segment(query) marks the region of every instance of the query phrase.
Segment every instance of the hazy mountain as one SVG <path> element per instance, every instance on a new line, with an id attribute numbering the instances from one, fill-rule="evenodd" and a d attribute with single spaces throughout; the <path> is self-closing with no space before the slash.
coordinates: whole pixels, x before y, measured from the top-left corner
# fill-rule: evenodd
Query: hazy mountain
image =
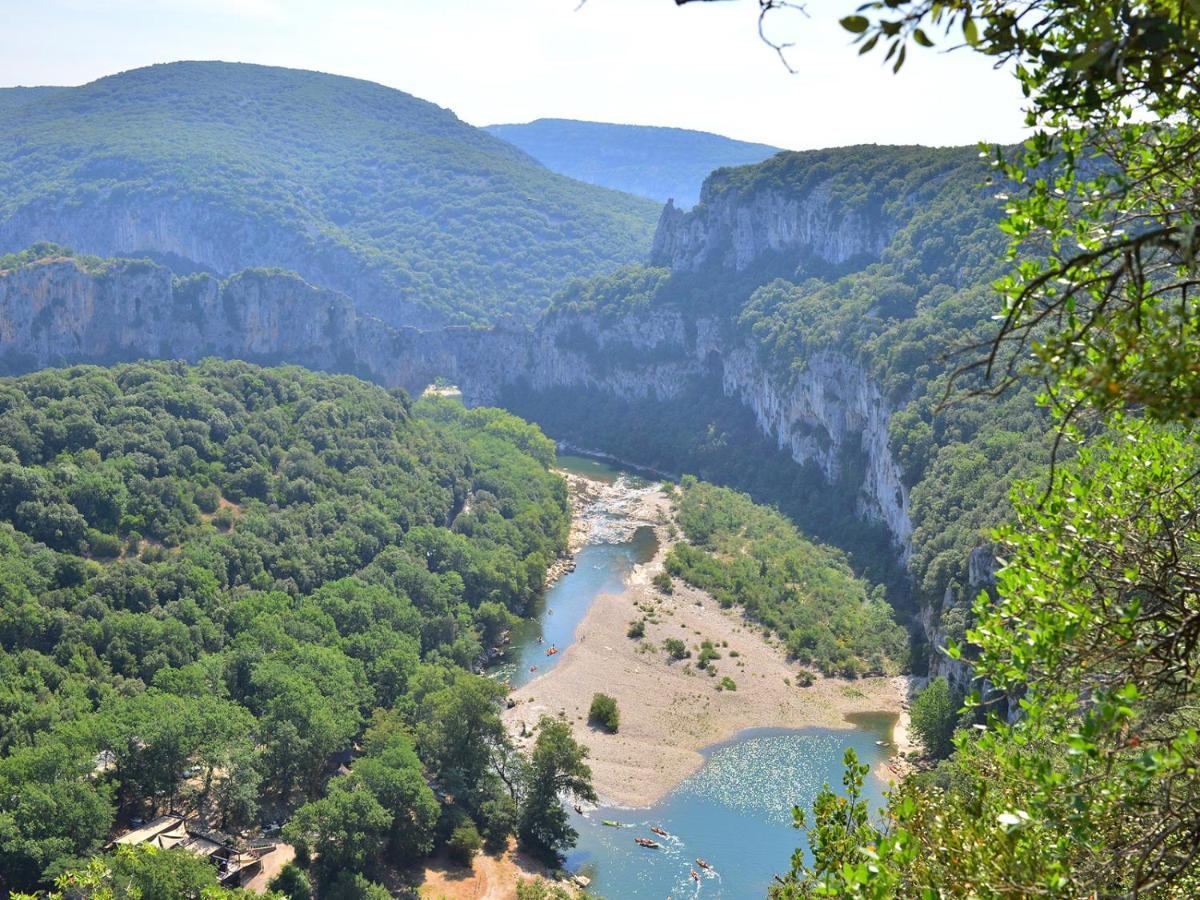
<path id="1" fill-rule="evenodd" d="M 34 101 L 45 99 L 68 88 L 52 86 L 38 86 L 36 87 L 16 87 L 0 88 L 0 114 L 23 106 Z"/>
<path id="2" fill-rule="evenodd" d="M 293 269 L 311 281 L 347 292 L 362 308 L 392 321 L 413 324 L 487 320 L 508 312 L 528 317 L 570 277 L 601 273 L 646 256 L 659 207 L 649 201 L 590 186 L 550 172 L 521 151 L 430 103 L 375 83 L 305 71 L 218 62 L 182 62 L 137 69 L 66 90 L 9 89 L 0 101 L 0 252 L 18 250 L 38 240 L 53 240 L 87 253 L 153 256 L 179 270 L 230 273 L 253 265 Z"/>
<path id="3" fill-rule="evenodd" d="M 661 203 L 673 198 L 677 206 L 690 207 L 698 201 L 702 181 L 717 168 L 757 163 L 780 151 L 780 147 L 744 142 L 709 133 L 676 128 L 612 124 L 560 119 L 540 119 L 527 124 L 488 125 L 487 130 L 521 148 L 552 170 L 586 182 L 655 199 Z"/>

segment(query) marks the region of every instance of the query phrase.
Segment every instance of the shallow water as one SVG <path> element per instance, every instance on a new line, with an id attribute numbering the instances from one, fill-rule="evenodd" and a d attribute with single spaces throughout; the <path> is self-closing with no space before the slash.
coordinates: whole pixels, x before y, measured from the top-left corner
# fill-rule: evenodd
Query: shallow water
<path id="1" fill-rule="evenodd" d="M 489 675 L 509 682 L 515 690 L 555 667 L 561 659 L 563 651 L 575 641 L 575 630 L 598 595 L 621 591 L 633 566 L 652 559 L 658 547 L 653 528 L 644 526 L 636 529 L 630 539 L 616 543 L 592 543 L 582 548 L 576 556 L 576 568 L 559 579 L 550 589 L 535 611 L 535 616 L 513 628 L 511 642 L 500 659 L 488 669 Z M 558 653 L 547 657 L 546 650 L 557 646 Z"/>
<path id="2" fill-rule="evenodd" d="M 852 745 L 862 761 L 874 766 L 887 759 L 894 714 L 868 713 L 848 717 L 847 729 L 752 729 L 704 751 L 705 765 L 653 807 L 638 810 L 602 808 L 571 815 L 580 839 L 566 861 L 567 869 L 592 877 L 591 891 L 605 897 L 764 897 L 775 873 L 788 871 L 791 855 L 803 838 L 791 825 L 794 803 L 808 809 L 824 782 L 840 789 L 845 748 Z M 622 590 L 633 567 L 652 558 L 658 548 L 653 528 L 643 525 L 631 533 L 618 505 L 588 512 L 594 518 L 591 541 L 576 555 L 576 567 L 552 587 L 532 618 L 516 628 L 505 656 L 488 671 L 518 688 L 556 666 L 596 596 Z M 602 461 L 560 455 L 559 466 L 610 485 L 626 474 Z M 882 783 L 869 776 L 864 791 L 874 810 L 882 805 Z M 638 847 L 633 837 L 659 839 L 661 850 Z M 672 835 L 664 839 L 649 831 L 650 826 L 659 826 Z M 696 865 L 697 856 L 713 865 L 709 871 Z M 603 826 L 603 819 L 620 821 L 622 827 Z M 553 644 L 561 652 L 547 657 L 544 651 Z M 698 882 L 691 879 L 692 868 L 701 876 Z"/>
<path id="3" fill-rule="evenodd" d="M 608 484 L 614 483 L 622 473 L 620 469 L 602 460 L 578 455 L 559 453 L 557 457 L 557 468 L 570 473 Z"/>
<path id="4" fill-rule="evenodd" d="M 580 840 L 567 859 L 567 868 L 593 878 L 590 890 L 605 897 L 764 897 L 775 873 L 787 872 L 792 852 L 802 841 L 802 835 L 792 827 L 792 806 L 797 803 L 807 809 L 825 782 L 840 790 L 845 747 L 853 746 L 861 761 L 876 764 L 886 759 L 889 750 L 875 742 L 889 740 L 892 717 L 885 714 L 873 718 L 877 729 L 754 729 L 706 750 L 704 766 L 652 808 L 635 810 L 603 808 L 572 815 Z M 875 812 L 882 804 L 882 784 L 870 776 L 863 789 Z M 637 846 L 634 837 L 657 839 L 663 846 L 657 850 Z M 650 825 L 665 829 L 671 836 L 664 839 L 649 831 Z M 706 871 L 695 864 L 699 856 L 713 867 Z M 604 818 L 621 822 L 621 827 L 603 826 Z M 698 883 L 690 877 L 693 868 L 701 876 Z"/>

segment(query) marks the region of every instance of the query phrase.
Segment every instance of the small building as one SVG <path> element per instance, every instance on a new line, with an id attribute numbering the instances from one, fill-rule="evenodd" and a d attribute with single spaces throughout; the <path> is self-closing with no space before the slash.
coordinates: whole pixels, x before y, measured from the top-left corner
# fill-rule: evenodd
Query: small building
<path id="1" fill-rule="evenodd" d="M 126 832 L 113 840 L 112 846 L 136 846 L 147 844 L 164 850 L 179 849 L 210 860 L 217 869 L 220 882 L 223 886 L 237 886 L 260 865 L 260 854 L 253 851 L 244 852 L 237 849 L 234 839 L 228 835 L 208 829 L 193 820 L 177 815 L 163 815 L 140 827 Z"/>

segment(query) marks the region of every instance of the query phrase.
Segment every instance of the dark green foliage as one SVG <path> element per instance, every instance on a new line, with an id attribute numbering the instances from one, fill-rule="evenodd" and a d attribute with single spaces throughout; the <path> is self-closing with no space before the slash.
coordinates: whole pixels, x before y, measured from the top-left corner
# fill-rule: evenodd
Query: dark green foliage
<path id="1" fill-rule="evenodd" d="M 321 896 L 322 900 L 392 900 L 392 893 L 384 885 L 369 880 L 360 874 L 345 871 L 335 880 L 323 890 Z"/>
<path id="2" fill-rule="evenodd" d="M 716 650 L 711 641 L 705 641 L 702 642 L 697 663 L 697 667 L 702 670 L 708 669 L 712 662 L 721 658 L 720 652 Z"/>
<path id="3" fill-rule="evenodd" d="M 627 629 L 627 637 L 634 639 L 639 639 L 645 636 L 645 619 L 638 619 L 631 622 Z"/>
<path id="4" fill-rule="evenodd" d="M 912 705 L 911 720 L 913 730 L 928 754 L 936 758 L 946 757 L 953 749 L 953 736 L 959 717 L 958 709 L 962 698 L 954 698 L 946 678 L 937 678 L 930 682 L 917 696 Z"/>
<path id="5" fill-rule="evenodd" d="M 479 814 L 479 828 L 484 840 L 484 850 L 493 854 L 501 852 L 507 847 L 508 839 L 516 832 L 519 814 L 517 803 L 512 796 L 499 790 L 495 795 L 481 804 Z"/>
<path id="6" fill-rule="evenodd" d="M 268 884 L 268 889 L 281 894 L 289 900 L 312 900 L 312 888 L 308 877 L 302 869 L 294 863 L 288 862 Z"/>
<path id="7" fill-rule="evenodd" d="M 88 857 L 107 840 L 119 807 L 136 816 L 195 804 L 217 825 L 235 830 L 258 821 L 259 808 L 299 809 L 289 824 L 298 844 L 317 855 L 321 875 L 374 866 L 382 854 L 399 863 L 419 859 L 432 849 L 440 807 L 426 781 L 426 767 L 477 803 L 495 796 L 486 738 L 499 736 L 492 682 L 464 673 L 492 632 L 541 592 L 547 563 L 564 546 L 568 521 L 564 485 L 549 470 L 554 448 L 540 433 L 505 413 L 437 403 L 419 405 L 353 378 L 207 361 L 197 367 L 160 363 L 50 371 L 0 382 L 0 428 L 13 437 L 0 450 L 0 861 L 4 887 L 32 889 L 70 860 Z M 332 758 L 362 736 L 364 751 L 348 776 L 328 781 Z M 230 514 L 226 528 L 216 527 L 213 506 Z M 447 733 L 442 713 L 466 731 Z M 389 719 L 371 711 L 396 706 Z"/>
<path id="8" fill-rule="evenodd" d="M 566 279 L 605 271 L 645 256 L 659 206 L 650 201 L 598 188 L 551 173 L 514 147 L 462 122 L 447 110 L 382 85 L 312 72 L 217 62 L 184 62 L 132 70 L 10 108 L 0 99 L 0 222 L 19 216 L 40 223 L 37 233 L 12 235 L 18 245 L 46 237 L 98 252 L 166 250 L 150 242 L 144 247 L 117 246 L 104 223 L 134 209 L 147 218 L 185 208 L 187 218 L 177 223 L 198 245 L 211 244 L 214 258 L 186 259 L 163 253 L 157 256 L 181 273 L 214 268 L 225 274 L 256 266 L 284 266 L 319 284 L 352 293 L 367 311 L 407 322 L 487 320 L 508 312 L 528 316 L 542 306 Z"/>
<path id="9" fill-rule="evenodd" d="M 676 496 L 678 520 L 688 541 L 676 545 L 667 560 L 667 571 L 712 594 L 725 607 L 737 605 L 750 617 L 765 624 L 783 638 L 792 656 L 829 674 L 856 675 L 898 670 L 906 662 L 906 635 L 895 619 L 879 588 L 871 588 L 852 573 L 840 552 L 807 541 L 779 512 L 754 504 L 748 496 L 685 477 Z M 701 668 L 720 656 L 708 642 L 701 652 Z"/>
<path id="10" fill-rule="evenodd" d="M 589 751 L 573 739 L 570 725 L 565 719 L 543 716 L 537 725 L 538 733 L 531 758 L 524 777 L 524 799 L 518 832 L 522 846 L 549 862 L 556 863 L 560 853 L 574 845 L 577 835 L 563 806 L 563 799 L 594 802 L 597 798 L 591 782 L 591 769 L 585 762 Z"/>
<path id="11" fill-rule="evenodd" d="M 602 728 L 610 733 L 616 733 L 619 729 L 620 716 L 616 701 L 612 696 L 602 693 L 597 693 L 593 695 L 589 711 L 589 722 Z"/>
<path id="12" fill-rule="evenodd" d="M 690 657 L 691 654 L 682 640 L 677 638 L 666 638 L 663 642 L 663 649 L 673 660 L 681 660 Z"/>
<path id="13" fill-rule="evenodd" d="M 482 839 L 475 824 L 468 820 L 454 829 L 447 842 L 446 848 L 451 859 L 461 866 L 469 867 L 472 863 L 474 856 L 482 846 Z"/>
<path id="14" fill-rule="evenodd" d="M 583 181 L 655 199 L 663 203 L 672 198 L 679 207 L 690 207 L 699 200 L 701 183 L 715 169 L 759 162 L 777 152 L 780 148 L 735 140 L 714 134 L 677 128 L 638 126 L 558 119 L 539 119 L 526 124 L 491 125 L 485 130 L 518 146 L 552 170 Z"/>
<path id="15" fill-rule="evenodd" d="M 117 854 L 112 861 L 112 881 L 116 897 L 140 900 L 180 900 L 184 898 L 199 900 L 203 892 L 217 887 L 217 873 L 210 861 L 182 850 L 158 850 L 152 847 L 140 847 Z"/>
<path id="16" fill-rule="evenodd" d="M 670 573 L 664 570 L 656 574 L 652 580 L 652 582 L 657 589 L 663 593 L 668 595 L 673 594 L 673 582 Z"/>

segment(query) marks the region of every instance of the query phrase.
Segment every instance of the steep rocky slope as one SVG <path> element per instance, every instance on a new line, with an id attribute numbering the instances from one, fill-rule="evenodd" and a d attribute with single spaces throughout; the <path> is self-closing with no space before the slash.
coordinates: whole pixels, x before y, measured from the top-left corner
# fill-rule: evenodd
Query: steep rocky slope
<path id="1" fill-rule="evenodd" d="M 934 644 L 962 631 L 971 597 L 991 583 L 987 530 L 1005 515 L 1007 485 L 1042 459 L 1044 426 L 1027 392 L 996 405 L 976 399 L 939 410 L 942 380 L 953 363 L 940 357 L 946 347 L 989 328 L 990 288 L 1001 246 L 994 236 L 994 202 L 979 189 L 973 151 L 902 148 L 856 148 L 812 154 L 784 154 L 758 166 L 716 173 L 709 181 L 701 205 L 687 215 L 667 209 L 655 240 L 657 268 L 627 270 L 610 278 L 577 283 L 533 326 L 401 328 L 360 312 L 350 298 L 281 272 L 251 271 L 223 280 L 205 273 L 181 278 L 149 262 L 73 260 L 52 254 L 0 274 L 0 352 L 9 371 L 67 362 L 167 355 L 193 359 L 210 354 L 355 372 L 389 385 L 417 391 L 440 376 L 458 384 L 470 404 L 501 404 L 545 423 L 554 435 L 581 440 L 660 468 L 681 472 L 704 460 L 706 478 L 729 480 L 781 505 L 824 539 L 834 539 L 868 567 L 886 556 L 907 566 L 926 631 Z M 885 531 L 892 552 L 867 539 L 870 529 Z"/>
<path id="2" fill-rule="evenodd" d="M 377 318 L 359 315 L 346 295 L 313 286 L 291 274 L 250 269 L 224 281 L 205 273 L 178 279 L 162 266 L 142 261 L 107 261 L 96 266 L 68 257 L 53 256 L 0 275 L 0 365 L 12 372 L 85 361 L 96 362 L 163 356 L 193 360 L 212 355 L 361 373 L 384 384 L 419 391 L 439 376 L 456 382 L 470 404 L 496 404 L 507 387 L 518 383 L 535 392 L 557 387 L 604 391 L 623 399 L 673 400 L 695 379 L 717 367 L 726 392 L 752 409 L 763 432 L 770 434 L 800 462 L 814 460 L 831 479 L 837 474 L 846 444 L 858 444 L 870 460 L 860 500 L 863 514 L 885 522 L 905 555 L 912 529 L 898 466 L 888 453 L 888 406 L 861 367 L 836 352 L 821 353 L 789 390 L 780 389 L 746 345 L 730 344 L 720 321 L 709 317 L 691 321 L 677 308 L 603 322 L 580 312 L 549 317 L 532 330 L 452 328 L 429 331 L 390 326 Z M 624 365 L 612 365 L 613 354 L 630 348 L 643 357 Z"/>

